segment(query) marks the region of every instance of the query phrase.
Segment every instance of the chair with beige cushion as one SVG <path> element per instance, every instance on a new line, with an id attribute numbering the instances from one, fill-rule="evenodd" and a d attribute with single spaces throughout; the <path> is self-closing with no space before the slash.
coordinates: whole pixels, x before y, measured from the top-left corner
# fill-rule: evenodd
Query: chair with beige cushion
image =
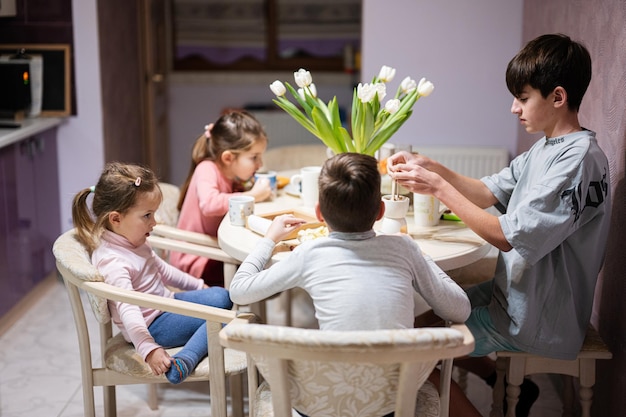
<path id="1" fill-rule="evenodd" d="M 565 360 L 553 359 L 523 352 L 517 352 L 501 351 L 497 352 L 497 381 L 493 391 L 493 399 L 490 417 L 501 417 L 503 413 L 502 405 L 506 391 L 507 405 L 507 417 L 515 417 L 514 413 L 523 380 L 526 375 L 545 373 L 562 375 L 565 382 L 563 394 L 563 417 L 573 416 L 573 378 L 579 378 L 579 395 L 581 406 L 581 417 L 590 417 L 595 380 L 596 360 L 607 360 L 612 358 L 612 354 L 596 330 L 590 325 L 587 330 L 583 344 L 575 360 Z M 504 380 L 505 376 L 508 384 L 505 391 Z"/>
<path id="2" fill-rule="evenodd" d="M 250 417 L 286 417 L 297 416 L 293 408 L 309 416 L 380 417 L 393 411 L 396 417 L 419 416 L 448 416 L 450 373 L 444 370 L 441 379 L 443 389 L 441 399 L 434 385 L 425 381 L 441 359 L 449 370 L 452 358 L 465 355 L 473 350 L 474 338 L 464 325 L 455 325 L 450 328 L 433 328 L 356 331 L 328 331 L 256 324 L 231 323 L 222 330 L 220 337 L 223 346 L 247 352 L 250 413 Z M 265 381 L 259 386 L 255 365 Z"/>
<path id="3" fill-rule="evenodd" d="M 116 413 L 115 385 L 169 383 L 164 375 L 154 376 L 146 363 L 136 352 L 132 344 L 125 341 L 120 333 L 114 334 L 107 304 L 108 299 L 200 318 L 207 321 L 209 355 L 185 381 L 210 381 L 210 408 L 212 417 L 227 417 L 226 378 L 229 378 L 233 416 L 243 416 L 243 375 L 246 368 L 246 356 L 240 352 L 220 347 L 218 333 L 227 322 L 250 320 L 252 315 L 243 315 L 233 310 L 226 310 L 122 289 L 105 283 L 103 277 L 91 263 L 87 249 L 75 238 L 75 230 L 70 230 L 59 237 L 52 246 L 57 268 L 63 277 L 68 293 L 78 336 L 85 416 L 95 416 L 94 387 L 102 385 L 104 396 L 104 416 L 114 417 Z M 85 291 L 94 314 L 99 324 L 98 333 L 90 336 L 85 310 L 90 308 L 83 305 L 80 291 Z M 92 359 L 92 350 L 100 352 L 101 364 L 96 364 Z M 157 404 L 153 397 L 148 403 L 153 407 Z M 99 338 L 100 348 L 93 347 L 91 342 L 97 343 Z M 170 356 L 178 349 L 169 349 Z"/>

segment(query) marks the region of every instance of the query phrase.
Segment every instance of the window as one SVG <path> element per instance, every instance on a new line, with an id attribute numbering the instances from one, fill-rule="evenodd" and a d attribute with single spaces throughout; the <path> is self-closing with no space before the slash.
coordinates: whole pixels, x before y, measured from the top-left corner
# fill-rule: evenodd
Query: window
<path id="1" fill-rule="evenodd" d="M 237 70 L 246 71 L 287 70 L 303 67 L 309 70 L 340 71 L 354 68 L 354 53 L 360 49 L 361 27 L 361 0 L 173 0 L 174 70 L 211 71 Z"/>

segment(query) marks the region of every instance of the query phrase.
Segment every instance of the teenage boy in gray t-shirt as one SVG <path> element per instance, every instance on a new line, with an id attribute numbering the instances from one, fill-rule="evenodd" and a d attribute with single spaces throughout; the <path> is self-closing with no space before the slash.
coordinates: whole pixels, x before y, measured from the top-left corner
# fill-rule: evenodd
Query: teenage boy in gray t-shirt
<path id="1" fill-rule="evenodd" d="M 499 173 L 478 180 L 463 176 L 424 156 L 400 153 L 390 157 L 389 172 L 400 184 L 414 192 L 435 195 L 480 236 L 500 250 L 494 279 L 468 290 L 473 310 L 467 323 L 477 342 L 472 356 L 481 357 L 479 362 L 473 361 L 470 368 L 492 385 L 495 380 L 495 363 L 485 355 L 498 350 L 521 351 L 559 359 L 574 360 L 582 344 L 591 315 L 596 279 L 604 258 L 610 218 L 611 199 L 608 161 L 595 139 L 595 133 L 580 126 L 578 118 L 579 107 L 591 78 L 591 58 L 585 47 L 562 34 L 548 34 L 532 40 L 510 61 L 506 73 L 507 85 L 514 98 L 511 110 L 529 133 L 542 132 L 546 135 Z M 518 417 L 527 415 L 537 391 L 525 399 L 524 386 L 516 412 Z M 492 206 L 498 208 L 503 215 L 495 217 L 483 209 Z"/>

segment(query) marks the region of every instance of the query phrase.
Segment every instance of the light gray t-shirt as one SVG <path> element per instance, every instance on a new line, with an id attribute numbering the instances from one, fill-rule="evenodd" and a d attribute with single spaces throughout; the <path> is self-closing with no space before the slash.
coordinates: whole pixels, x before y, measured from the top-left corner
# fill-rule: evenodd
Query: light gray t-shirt
<path id="1" fill-rule="evenodd" d="M 499 255 L 494 282 L 493 295 L 489 308 L 494 325 L 504 335 L 509 335 L 520 348 L 532 353 L 563 359 L 573 359 L 580 349 L 590 318 L 596 280 L 604 258 L 610 218 L 611 200 L 608 160 L 597 144 L 594 132 L 585 130 L 560 137 L 539 140 L 530 150 L 515 158 L 508 167 L 497 174 L 481 179 L 499 200 L 497 207 L 504 213 L 499 219 L 502 229 L 513 250 Z"/>
<path id="2" fill-rule="evenodd" d="M 297 287 L 304 289 L 312 298 L 318 322 L 322 330 L 356 330 L 412 328 L 414 321 L 414 291 L 418 292 L 440 317 L 455 322 L 464 322 L 470 314 L 470 305 L 466 293 L 428 257 L 422 254 L 416 243 L 406 235 L 377 235 L 373 230 L 365 233 L 345 233 L 331 232 L 329 237 L 306 241 L 294 249 L 287 259 L 276 263 L 267 269 L 262 270 L 271 257 L 275 245 L 268 237 L 261 240 L 239 268 L 229 288 L 231 299 L 237 304 L 247 304 L 259 301 L 285 290 Z"/>

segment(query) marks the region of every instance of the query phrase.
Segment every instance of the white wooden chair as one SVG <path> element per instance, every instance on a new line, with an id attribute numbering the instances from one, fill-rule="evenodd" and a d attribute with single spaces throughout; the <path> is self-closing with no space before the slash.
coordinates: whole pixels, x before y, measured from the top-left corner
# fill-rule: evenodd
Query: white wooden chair
<path id="1" fill-rule="evenodd" d="M 163 182 L 159 184 L 163 194 L 163 200 L 155 215 L 157 223 L 148 240 L 149 244 L 166 259 L 168 251 L 175 251 L 192 254 L 223 262 L 224 266 L 224 284 L 227 289 L 238 267 L 241 263 L 227 254 L 220 247 L 217 239 L 209 235 L 183 230 L 177 228 L 179 213 L 177 206 L 180 190 L 177 186 Z"/>
<path id="2" fill-rule="evenodd" d="M 506 391 L 507 407 L 507 417 L 515 417 L 515 409 L 523 380 L 526 375 L 543 373 L 558 374 L 562 375 L 565 381 L 563 396 L 563 417 L 574 416 L 573 407 L 573 378 L 578 378 L 580 383 L 579 394 L 582 417 L 590 417 L 595 380 L 596 360 L 607 360 L 612 358 L 612 354 L 596 330 L 590 325 L 587 331 L 581 350 L 574 360 L 565 360 L 553 359 L 523 352 L 517 352 L 501 351 L 497 352 L 497 381 L 493 391 L 493 399 L 490 417 L 502 417 L 503 413 L 502 406 Z M 505 390 L 504 381 L 505 375 L 508 385 Z"/>
<path id="3" fill-rule="evenodd" d="M 250 413 L 250 417 L 286 417 L 297 416 L 293 408 L 309 416 L 364 417 L 380 417 L 393 411 L 396 417 L 421 416 L 448 416 L 450 374 L 452 358 L 465 355 L 473 350 L 474 340 L 466 325 L 455 325 L 450 328 L 429 328 L 390 330 L 350 331 L 327 331 L 255 324 L 230 323 L 220 332 L 222 346 L 247 352 Z M 433 384 L 424 382 L 440 360 L 447 364 L 441 378 L 441 398 Z M 259 386 L 255 365 L 265 381 Z"/>
<path id="4" fill-rule="evenodd" d="M 209 352 L 208 358 L 201 362 L 185 382 L 204 380 L 210 383 L 210 398 L 211 416 L 216 417 L 227 417 L 226 377 L 229 377 L 233 416 L 243 416 L 243 390 L 242 377 L 246 368 L 246 359 L 243 353 L 221 347 L 218 338 L 218 333 L 227 322 L 249 320 L 254 316 L 242 314 L 234 310 L 226 310 L 122 289 L 105 283 L 103 277 L 91 263 L 87 250 L 75 237 L 75 229 L 61 235 L 54 243 L 53 250 L 57 267 L 63 278 L 68 292 L 78 337 L 83 390 L 84 416 L 95 417 L 94 387 L 102 385 L 104 394 L 104 416 L 116 417 L 115 385 L 169 383 L 164 376 L 154 376 L 146 363 L 136 352 L 132 344 L 126 342 L 120 333 L 114 335 L 106 299 L 124 302 L 204 319 L 207 323 Z M 93 312 L 99 324 L 100 355 L 101 365 L 92 362 L 92 347 L 85 309 L 80 294 L 81 289 L 86 292 Z M 156 407 L 156 398 L 152 398 L 148 401 L 152 408 Z M 172 354 L 178 349 L 170 349 L 168 353 Z M 95 343 L 99 340 L 92 335 Z"/>
<path id="5" fill-rule="evenodd" d="M 196 255 L 223 262 L 224 266 L 224 286 L 227 290 L 241 262 L 232 257 L 220 248 L 217 238 L 205 234 L 179 229 L 177 227 L 179 213 L 177 204 L 180 193 L 180 189 L 175 185 L 161 182 L 159 185 L 163 194 L 163 200 L 155 215 L 157 223 L 148 239 L 150 246 L 162 257 L 167 260 L 170 251 L 174 251 Z M 260 302 L 247 307 L 264 322 L 266 319 L 266 307 L 264 302 Z M 235 304 L 234 309 L 241 308 Z"/>

